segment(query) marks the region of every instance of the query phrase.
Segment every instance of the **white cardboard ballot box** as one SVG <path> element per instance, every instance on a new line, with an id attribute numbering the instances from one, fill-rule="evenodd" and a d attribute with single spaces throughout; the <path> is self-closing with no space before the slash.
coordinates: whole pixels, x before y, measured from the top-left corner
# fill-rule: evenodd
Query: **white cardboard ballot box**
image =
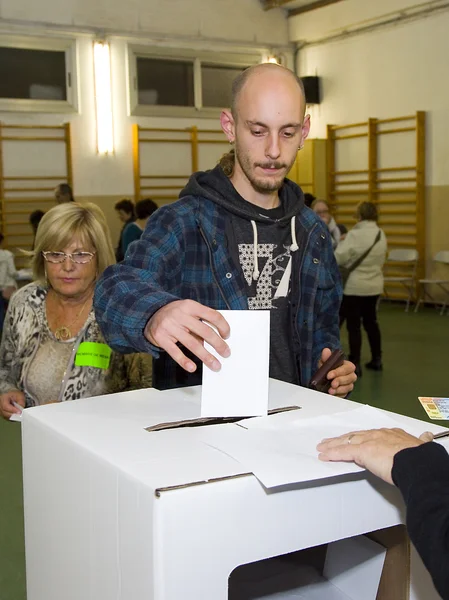
<path id="1" fill-rule="evenodd" d="M 143 390 L 30 409 L 23 412 L 24 496 L 28 600 L 224 600 L 228 598 L 228 577 L 241 565 L 399 525 L 404 522 L 403 504 L 398 491 L 362 471 L 268 490 L 241 463 L 210 444 L 211 429 L 218 431 L 238 425 L 218 425 L 147 432 L 147 426 L 200 416 L 200 388 L 169 391 Z M 270 381 L 270 407 L 297 405 L 302 409 L 276 416 L 279 420 L 298 419 L 353 410 L 357 404 L 279 382 Z M 383 576 L 385 592 L 379 592 L 379 600 L 406 600 L 408 592 L 408 566 L 405 558 L 400 569 L 396 566 Z M 403 532 L 387 552 L 386 565 L 398 552 L 404 556 Z M 418 600 L 432 600 L 434 592 L 427 588 Z M 401 427 L 407 418 L 393 415 Z"/>

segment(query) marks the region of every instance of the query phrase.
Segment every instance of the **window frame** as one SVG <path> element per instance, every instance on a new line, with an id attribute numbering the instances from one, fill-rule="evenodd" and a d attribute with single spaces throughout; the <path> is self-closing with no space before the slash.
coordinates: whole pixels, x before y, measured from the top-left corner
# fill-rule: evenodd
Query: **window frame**
<path id="1" fill-rule="evenodd" d="M 262 63 L 267 51 L 253 51 L 249 53 L 241 53 L 221 51 L 217 52 L 178 48 L 166 48 L 128 44 L 127 48 L 128 56 L 128 86 L 129 116 L 178 117 L 215 118 L 220 115 L 222 109 L 215 107 L 203 107 L 202 102 L 202 74 L 201 67 L 202 63 L 226 67 L 243 68 Z M 172 60 L 178 60 L 184 62 L 192 60 L 193 66 L 194 107 L 183 106 L 143 105 L 138 103 L 137 74 L 137 57 Z"/>
<path id="2" fill-rule="evenodd" d="M 49 100 L 14 98 L 0 98 L 0 112 L 28 112 L 51 113 L 78 113 L 78 82 L 76 65 L 77 61 L 77 38 L 59 38 L 19 35 L 1 35 L 0 47 L 16 48 L 26 50 L 37 50 L 60 51 L 65 53 L 65 61 L 66 71 L 65 75 L 66 87 L 66 100 Z"/>

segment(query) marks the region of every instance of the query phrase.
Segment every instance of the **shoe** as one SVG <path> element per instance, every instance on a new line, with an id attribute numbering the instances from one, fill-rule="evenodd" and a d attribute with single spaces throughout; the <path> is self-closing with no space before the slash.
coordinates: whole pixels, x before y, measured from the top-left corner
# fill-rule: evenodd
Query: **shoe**
<path id="1" fill-rule="evenodd" d="M 365 367 L 370 370 L 377 371 L 382 371 L 383 367 L 382 363 L 380 359 L 374 359 L 369 362 L 365 364 Z"/>

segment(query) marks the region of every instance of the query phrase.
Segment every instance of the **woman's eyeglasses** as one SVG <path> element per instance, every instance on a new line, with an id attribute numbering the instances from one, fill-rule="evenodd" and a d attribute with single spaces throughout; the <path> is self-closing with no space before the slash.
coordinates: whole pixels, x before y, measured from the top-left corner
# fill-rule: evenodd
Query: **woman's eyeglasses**
<path id="1" fill-rule="evenodd" d="M 63 263 L 68 257 L 74 264 L 85 264 L 91 262 L 96 253 L 88 252 L 79 252 L 71 253 L 59 252 L 45 251 L 41 253 L 47 262 L 54 263 Z"/>

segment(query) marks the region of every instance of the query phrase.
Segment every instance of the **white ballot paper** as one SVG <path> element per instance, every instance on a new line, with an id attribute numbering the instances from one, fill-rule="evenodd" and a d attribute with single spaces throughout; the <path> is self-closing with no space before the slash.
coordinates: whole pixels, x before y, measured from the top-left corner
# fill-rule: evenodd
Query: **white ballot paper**
<path id="1" fill-rule="evenodd" d="M 202 434 L 202 441 L 232 457 L 248 470 L 252 472 L 267 489 L 279 486 L 315 480 L 362 471 L 362 468 L 353 463 L 337 462 L 321 462 L 318 458 L 317 444 L 324 438 L 339 436 L 352 431 L 385 427 L 401 427 L 411 434 L 418 436 L 424 431 L 432 428 L 421 422 L 408 419 L 393 419 L 386 412 L 367 406 L 361 406 L 353 410 L 329 415 L 306 418 L 297 417 L 296 411 L 289 413 L 292 419 L 290 423 L 284 423 L 277 428 L 270 427 L 270 417 L 239 422 L 239 424 L 220 428 L 206 428 Z"/>
<path id="2" fill-rule="evenodd" d="M 201 411 L 201 417 L 258 416 L 267 416 L 268 404 L 269 380 L 269 350 L 270 316 L 269 311 L 256 310 L 243 310 L 227 311 L 220 311 L 229 324 L 231 333 L 227 342 L 231 351 L 231 357 L 222 359 L 210 345 L 205 344 L 206 349 L 214 355 L 221 363 L 223 368 L 218 372 L 214 372 L 206 367 L 203 368 Z"/>

